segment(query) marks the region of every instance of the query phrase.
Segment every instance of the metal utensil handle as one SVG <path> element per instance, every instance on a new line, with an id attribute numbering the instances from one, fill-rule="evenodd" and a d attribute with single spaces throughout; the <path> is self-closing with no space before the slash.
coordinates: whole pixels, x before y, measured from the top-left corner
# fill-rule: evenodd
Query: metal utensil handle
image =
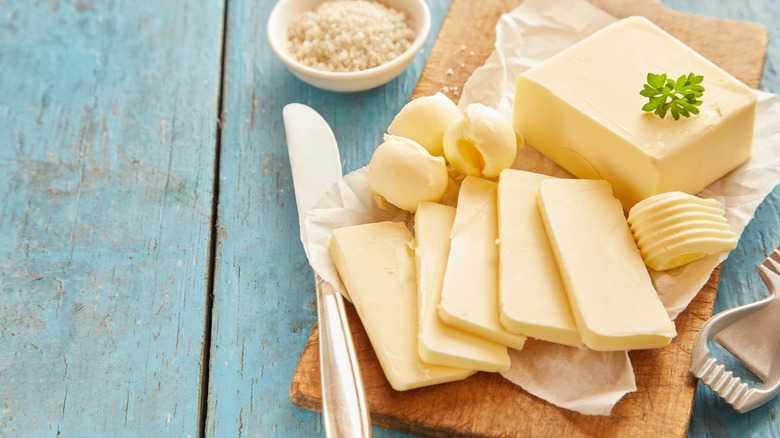
<path id="1" fill-rule="evenodd" d="M 364 389 L 351 337 L 342 295 L 316 274 L 315 278 L 318 304 L 319 344 L 321 380 L 322 386 L 322 406 L 325 430 L 328 437 L 371 437 L 370 417 Z"/>

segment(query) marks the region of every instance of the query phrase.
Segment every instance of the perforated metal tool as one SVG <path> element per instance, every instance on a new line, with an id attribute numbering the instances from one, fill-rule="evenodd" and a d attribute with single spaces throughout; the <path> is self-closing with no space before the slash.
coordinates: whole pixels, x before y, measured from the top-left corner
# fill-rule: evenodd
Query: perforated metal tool
<path id="1" fill-rule="evenodd" d="M 770 295 L 768 298 L 719 313 L 708 320 L 703 326 L 697 337 L 693 347 L 691 372 L 714 391 L 723 399 L 733 406 L 736 411 L 745 413 L 766 403 L 780 392 L 780 331 L 773 333 L 762 333 L 762 336 L 769 336 L 774 340 L 774 353 L 766 356 L 770 361 L 766 376 L 762 377 L 763 385 L 756 387 L 742 381 L 711 355 L 708 344 L 720 332 L 734 325 L 739 324 L 763 311 L 769 311 L 770 307 L 777 309 L 780 298 L 778 291 L 780 287 L 780 246 L 758 267 L 759 274 L 768 287 Z M 772 311 L 771 319 L 780 318 L 780 314 Z M 756 326 L 754 330 L 766 330 L 766 325 Z"/>

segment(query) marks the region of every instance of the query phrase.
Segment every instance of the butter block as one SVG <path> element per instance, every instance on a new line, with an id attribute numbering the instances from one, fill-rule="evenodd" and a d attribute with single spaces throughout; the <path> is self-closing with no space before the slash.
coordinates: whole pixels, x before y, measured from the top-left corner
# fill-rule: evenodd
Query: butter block
<path id="1" fill-rule="evenodd" d="M 451 244 L 442 290 L 442 296 L 439 308 L 439 317 L 444 323 L 492 341 L 518 350 L 523 348 L 526 336 L 509 332 L 500 324 L 498 300 L 497 193 L 497 183 L 468 175 L 461 183 L 454 223 L 450 234 Z"/>
<path id="2" fill-rule="evenodd" d="M 421 202 L 416 213 L 414 225 L 416 246 L 415 255 L 417 278 L 419 329 L 418 336 L 419 355 L 424 362 L 491 372 L 499 372 L 506 371 L 510 365 L 507 347 L 443 324 L 437 315 L 437 308 L 441 299 L 441 292 L 450 246 L 450 233 L 455 217 L 455 208 L 448 206 L 427 202 Z"/>
<path id="3" fill-rule="evenodd" d="M 538 339 L 573 346 L 582 346 L 582 338 L 573 319 L 569 304 L 536 202 L 540 182 L 554 177 L 518 170 L 509 169 L 501 172 L 498 187 L 499 297 L 500 321 L 507 330 Z"/>
<path id="4" fill-rule="evenodd" d="M 384 373 L 392 387 L 399 391 L 463 379 L 475 373 L 474 370 L 433 365 L 422 362 L 418 354 L 417 329 L 417 296 L 415 265 L 411 232 L 401 222 L 380 222 L 347 227 L 334 230 L 329 249 L 332 259 L 360 317 Z"/>
<path id="5" fill-rule="evenodd" d="M 675 328 L 657 294 L 633 238 L 619 201 L 613 196 L 608 182 L 601 180 L 562 179 L 542 181 L 538 196 L 538 206 L 569 300 L 572 312 L 586 346 L 594 350 L 602 351 L 656 348 L 667 346 L 676 334 Z"/>
<path id="6" fill-rule="evenodd" d="M 696 196 L 680 192 L 669 192 L 656 195 L 639 202 L 630 209 L 627 219 L 638 247 L 646 265 L 655 270 L 666 270 L 681 266 L 708 255 L 733 250 L 737 246 L 738 238 L 729 226 L 723 209 L 717 200 L 700 198 Z"/>
<path id="7" fill-rule="evenodd" d="M 515 129 L 521 133 L 529 144 L 578 177 L 592 179 L 604 179 L 610 182 L 625 211 L 641 200 L 659 193 L 677 191 L 694 194 L 749 159 L 752 152 L 754 123 L 757 97 L 754 91 L 646 19 L 631 16 L 608 26 L 521 75 L 517 79 L 513 119 Z M 671 80 L 693 72 L 704 77 L 703 85 L 705 89 L 699 114 L 674 120 L 670 115 L 665 118 L 641 110 L 647 99 L 639 94 L 649 72 L 668 75 Z"/>

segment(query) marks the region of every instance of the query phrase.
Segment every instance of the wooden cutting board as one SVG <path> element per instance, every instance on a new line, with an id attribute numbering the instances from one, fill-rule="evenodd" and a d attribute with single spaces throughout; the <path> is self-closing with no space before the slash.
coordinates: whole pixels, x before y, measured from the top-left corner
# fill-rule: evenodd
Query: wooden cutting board
<path id="1" fill-rule="evenodd" d="M 588 416 L 559 408 L 532 395 L 494 373 L 479 373 L 463 381 L 402 392 L 394 391 L 386 380 L 355 310 L 347 304 L 348 316 L 366 390 L 373 423 L 382 427 L 429 436 L 465 436 L 488 437 L 523 436 L 686 436 L 694 398 L 695 380 L 689 373 L 691 348 L 696 335 L 704 322 L 711 316 L 720 274 L 719 267 L 691 304 L 676 320 L 678 335 L 668 347 L 658 350 L 632 351 L 630 355 L 636 377 L 637 391 L 626 395 L 617 403 L 610 416 Z M 656 0 L 589 0 L 594 4 L 618 18 L 642 14 L 671 33 L 751 87 L 758 88 L 768 41 L 768 31 L 762 25 L 686 14 L 670 10 Z M 426 96 L 442 90 L 457 102 L 459 91 L 474 69 L 480 66 L 493 50 L 495 27 L 500 15 L 517 7 L 522 0 L 453 0 L 413 96 Z M 317 330 L 315 326 L 295 373 L 290 392 L 290 399 L 296 406 L 321 412 L 321 397 Z"/>

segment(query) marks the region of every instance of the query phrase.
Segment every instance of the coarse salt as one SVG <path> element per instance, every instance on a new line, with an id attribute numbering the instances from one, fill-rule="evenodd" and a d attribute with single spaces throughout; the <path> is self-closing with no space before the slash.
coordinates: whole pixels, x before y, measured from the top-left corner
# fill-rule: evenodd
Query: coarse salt
<path id="1" fill-rule="evenodd" d="M 323 3 L 314 10 L 305 12 L 298 19 L 291 22 L 288 33 L 290 55 L 300 62 L 311 67 L 327 71 L 346 72 L 363 70 L 378 66 L 400 56 L 413 42 L 415 34 L 406 14 L 377 2 L 365 0 L 331 0 Z"/>

